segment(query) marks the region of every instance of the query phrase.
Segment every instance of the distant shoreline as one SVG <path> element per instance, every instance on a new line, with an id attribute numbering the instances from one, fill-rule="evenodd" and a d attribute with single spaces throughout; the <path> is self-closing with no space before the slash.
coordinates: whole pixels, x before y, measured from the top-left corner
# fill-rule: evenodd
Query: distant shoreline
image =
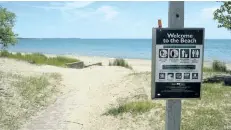
<path id="1" fill-rule="evenodd" d="M 127 40 L 125 39 L 130 40 L 140 40 L 138 39 L 143 40 L 152 40 L 152 38 L 16 38 L 19 39 L 75 39 L 90 40 L 121 40 L 119 39 L 123 40 Z M 204 39 L 207 40 L 231 40 L 231 39 L 211 39 L 207 38 L 209 39 Z"/>
<path id="2" fill-rule="evenodd" d="M 96 56 L 98 55 L 92 56 L 86 55 L 70 54 L 60 54 L 44 53 L 40 53 L 43 54 L 49 57 L 62 56 L 76 58 L 78 58 L 76 59 L 84 57 L 84 58 L 88 57 L 86 58 L 102 59 L 107 59 L 111 60 L 109 59 L 115 59 L 119 57 L 102 56 Z M 134 61 L 132 60 L 146 61 L 150 62 L 153 60 L 151 59 L 150 59 L 146 58 L 148 59 L 142 58 L 144 59 L 140 58 L 121 58 L 126 60 L 130 60 Z M 209 63 L 211 63 L 216 59 L 212 60 L 206 60 L 205 58 L 204 62 Z M 36 52 L 21 52 L 19 53 L 26 54 L 31 54 Z M 219 60 L 228 64 L 231 64 L 231 61 L 225 61 Z M 12 53 L 16 53 L 18 52 L 8 51 Z"/>
<path id="3" fill-rule="evenodd" d="M 66 55 L 93 56 L 111 58 L 138 59 L 147 60 L 151 60 L 152 52 L 152 40 L 150 39 L 93 39 L 79 39 L 73 38 L 75 39 L 67 38 L 54 38 L 34 39 L 30 38 L 28 39 L 24 39 L 18 40 L 18 44 L 14 46 L 9 46 L 8 50 L 12 52 L 40 52 L 46 54 Z M 211 39 L 205 41 L 204 49 L 204 53 L 205 61 L 209 61 L 218 60 L 231 63 L 230 56 L 231 58 L 230 48 L 231 50 L 231 44 L 229 44 L 231 40 L 209 40 Z"/>
<path id="4" fill-rule="evenodd" d="M 84 62 L 85 65 L 95 64 L 96 63 L 100 63 L 104 66 L 108 66 L 110 62 L 114 60 L 116 58 L 111 57 L 93 56 L 74 55 L 62 55 L 50 54 L 40 53 L 46 55 L 48 57 L 64 56 L 70 58 L 74 58 Z M 133 70 L 137 72 L 151 72 L 152 61 L 150 59 L 148 60 L 142 59 L 138 59 L 124 58 L 129 65 L 132 66 Z M 205 60 L 203 64 L 204 66 L 202 67 L 212 67 L 212 61 L 207 61 Z M 228 69 L 231 69 L 231 62 L 226 62 L 226 65 Z M 22 53 L 21 51 L 21 54 L 32 54 L 30 53 Z M 18 53 L 16 52 L 10 52 L 13 53 Z"/>

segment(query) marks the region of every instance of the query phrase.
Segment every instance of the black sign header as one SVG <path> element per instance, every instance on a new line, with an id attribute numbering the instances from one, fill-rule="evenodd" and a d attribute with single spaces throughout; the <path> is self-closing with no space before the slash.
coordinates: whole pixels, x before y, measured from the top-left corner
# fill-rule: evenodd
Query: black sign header
<path id="1" fill-rule="evenodd" d="M 157 28 L 156 31 L 156 44 L 196 44 L 201 45 L 203 44 L 204 34 L 204 29 L 202 28 L 184 28 L 180 29 L 166 28 Z"/>

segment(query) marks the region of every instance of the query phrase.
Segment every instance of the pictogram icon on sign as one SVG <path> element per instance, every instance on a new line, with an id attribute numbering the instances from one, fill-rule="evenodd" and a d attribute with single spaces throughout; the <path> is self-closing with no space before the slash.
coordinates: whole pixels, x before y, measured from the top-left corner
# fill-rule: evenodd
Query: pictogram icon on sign
<path id="1" fill-rule="evenodd" d="M 184 73 L 184 79 L 190 79 L 190 73 Z"/>
<path id="2" fill-rule="evenodd" d="M 165 73 L 159 73 L 159 79 L 165 79 Z"/>
<path id="3" fill-rule="evenodd" d="M 200 49 L 191 49 L 191 58 L 200 58 Z"/>
<path id="4" fill-rule="evenodd" d="M 170 49 L 169 53 L 169 57 L 172 58 L 178 58 L 179 56 L 179 49 Z"/>
<path id="5" fill-rule="evenodd" d="M 189 58 L 189 49 L 181 49 L 180 52 L 180 58 Z"/>
<path id="6" fill-rule="evenodd" d="M 182 73 L 176 73 L 176 79 L 182 79 Z"/>
<path id="7" fill-rule="evenodd" d="M 192 73 L 192 79 L 198 79 L 198 73 Z"/>
<path id="8" fill-rule="evenodd" d="M 168 58 L 168 49 L 159 49 L 159 58 Z"/>
<path id="9" fill-rule="evenodd" d="M 174 78 L 174 73 L 168 73 L 167 77 L 169 81 L 170 80 L 173 80 Z"/>

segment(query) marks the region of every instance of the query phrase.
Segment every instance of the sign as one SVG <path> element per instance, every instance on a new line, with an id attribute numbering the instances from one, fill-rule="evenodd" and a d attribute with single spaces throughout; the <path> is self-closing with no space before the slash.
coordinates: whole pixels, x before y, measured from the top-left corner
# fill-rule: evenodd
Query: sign
<path id="1" fill-rule="evenodd" d="M 183 28 L 179 29 L 167 28 L 153 28 L 153 36 L 152 43 L 153 41 L 152 60 L 152 98 L 200 98 L 201 94 L 200 92 L 201 88 L 203 62 L 204 28 Z"/>

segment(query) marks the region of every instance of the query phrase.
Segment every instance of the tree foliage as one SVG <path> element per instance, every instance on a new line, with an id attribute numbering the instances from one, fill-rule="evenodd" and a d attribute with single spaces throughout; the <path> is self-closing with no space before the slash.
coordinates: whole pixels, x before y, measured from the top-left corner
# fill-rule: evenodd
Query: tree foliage
<path id="1" fill-rule="evenodd" d="M 9 46 L 9 45 L 13 45 L 17 43 L 17 33 L 16 35 L 13 31 L 13 28 L 15 23 L 16 15 L 13 13 L 7 10 L 7 9 L 0 6 L 0 43 L 4 49 L 5 48 Z"/>
<path id="2" fill-rule="evenodd" d="M 217 20 L 219 24 L 218 23 L 218 28 L 222 28 L 222 27 L 227 29 L 230 30 L 231 30 L 231 1 L 225 1 L 218 9 L 214 11 L 214 20 Z"/>

